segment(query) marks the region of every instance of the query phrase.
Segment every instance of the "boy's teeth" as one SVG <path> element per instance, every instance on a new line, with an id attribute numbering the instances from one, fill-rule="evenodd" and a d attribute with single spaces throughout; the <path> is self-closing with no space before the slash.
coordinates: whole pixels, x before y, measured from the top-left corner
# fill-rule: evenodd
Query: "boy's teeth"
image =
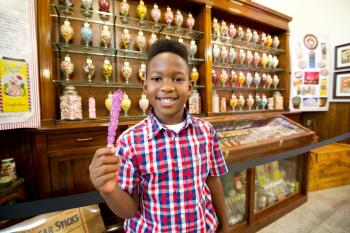
<path id="1" fill-rule="evenodd" d="M 171 98 L 172 99 L 167 99 L 163 98 L 162 97 L 161 102 L 170 103 L 168 102 L 172 102 L 175 100 Z"/>

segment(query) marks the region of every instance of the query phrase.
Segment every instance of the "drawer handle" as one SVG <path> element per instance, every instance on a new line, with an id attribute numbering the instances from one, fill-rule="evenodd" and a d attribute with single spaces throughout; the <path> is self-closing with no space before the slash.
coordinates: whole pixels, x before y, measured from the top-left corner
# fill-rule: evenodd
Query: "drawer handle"
<path id="1" fill-rule="evenodd" d="M 79 142 L 83 142 L 92 140 L 94 138 L 88 137 L 90 138 L 76 138 L 76 141 Z"/>

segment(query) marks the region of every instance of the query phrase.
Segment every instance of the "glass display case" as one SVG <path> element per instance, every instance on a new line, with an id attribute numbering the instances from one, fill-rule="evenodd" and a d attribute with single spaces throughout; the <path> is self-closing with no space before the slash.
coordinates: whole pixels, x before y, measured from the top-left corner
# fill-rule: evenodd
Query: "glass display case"
<path id="1" fill-rule="evenodd" d="M 254 204 L 254 211 L 257 212 L 277 203 L 280 202 L 293 195 L 300 192 L 300 184 L 302 180 L 302 169 L 299 168 L 302 167 L 302 158 L 299 156 L 288 159 L 276 161 L 271 162 L 266 164 L 260 165 L 255 168 L 255 181 Z"/>
<path id="2" fill-rule="evenodd" d="M 225 201 L 230 227 L 238 223 L 243 221 L 246 217 L 246 190 L 247 187 L 246 170 L 238 172 L 231 172 L 221 177 L 221 179 L 224 191 Z"/>

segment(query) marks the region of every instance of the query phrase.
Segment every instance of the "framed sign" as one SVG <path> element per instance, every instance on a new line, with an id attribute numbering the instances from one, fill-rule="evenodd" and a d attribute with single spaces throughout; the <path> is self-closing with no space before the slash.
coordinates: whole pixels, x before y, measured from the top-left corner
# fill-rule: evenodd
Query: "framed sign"
<path id="1" fill-rule="evenodd" d="M 341 99 L 350 101 L 350 71 L 343 71 L 341 72 L 336 72 L 334 73 L 333 92 L 333 98 L 336 99 Z"/>
<path id="2" fill-rule="evenodd" d="M 350 43 L 345 44 L 339 45 L 335 47 L 335 69 L 341 69 L 350 68 Z"/>

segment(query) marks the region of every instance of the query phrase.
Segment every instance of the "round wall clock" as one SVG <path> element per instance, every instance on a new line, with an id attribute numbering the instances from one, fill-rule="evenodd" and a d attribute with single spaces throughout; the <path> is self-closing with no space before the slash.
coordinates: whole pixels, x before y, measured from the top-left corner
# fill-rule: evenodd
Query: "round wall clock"
<path id="1" fill-rule="evenodd" d="M 305 47 L 311 50 L 313 50 L 317 48 L 318 44 L 318 40 L 315 35 L 310 34 L 306 34 L 304 37 L 304 43 Z"/>

